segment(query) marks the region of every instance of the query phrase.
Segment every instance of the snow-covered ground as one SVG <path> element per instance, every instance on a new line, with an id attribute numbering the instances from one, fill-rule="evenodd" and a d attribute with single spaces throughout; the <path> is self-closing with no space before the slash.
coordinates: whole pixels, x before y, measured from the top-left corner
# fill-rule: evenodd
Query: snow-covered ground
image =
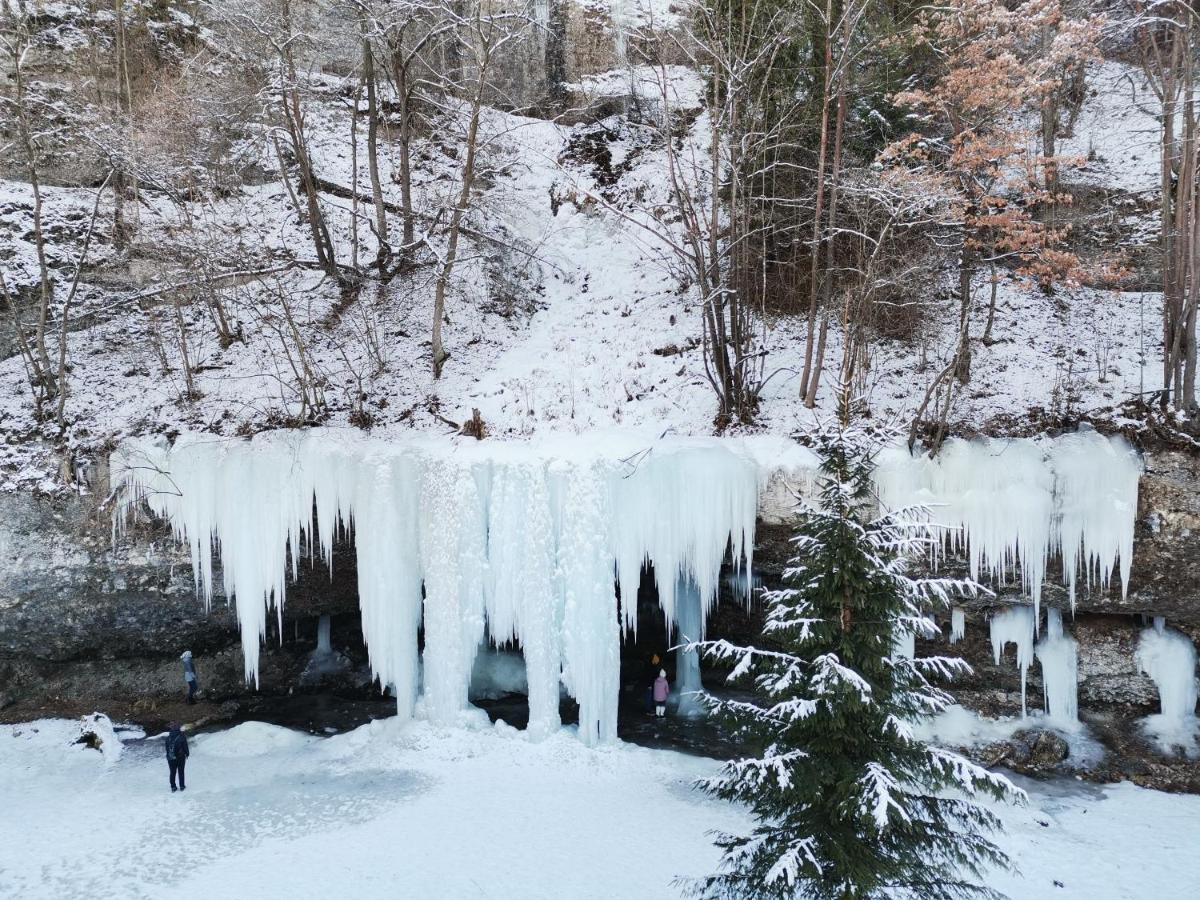
<path id="1" fill-rule="evenodd" d="M 425 723 L 380 722 L 325 740 L 254 722 L 192 739 L 188 792 L 171 795 L 159 740 L 130 744 L 115 763 L 70 741 L 78 732 L 78 723 L 52 720 L 0 728 L 0 897 L 27 898 L 287 897 L 523 898 L 657 900 L 679 896 L 672 880 L 707 873 L 718 860 L 707 831 L 748 827 L 745 813 L 694 793 L 688 783 L 717 767 L 714 761 L 620 744 L 591 751 L 566 731 L 534 744 L 504 725 L 478 730 L 438 730 Z M 1194 896 L 1200 880 L 1200 797 L 1169 795 L 1122 784 L 1100 788 L 1069 781 L 1022 785 L 1030 791 L 1029 806 L 1002 812 L 1009 828 L 1002 841 L 1023 874 L 996 873 L 991 883 L 1016 900 L 1055 898 L 1183 900 Z"/>

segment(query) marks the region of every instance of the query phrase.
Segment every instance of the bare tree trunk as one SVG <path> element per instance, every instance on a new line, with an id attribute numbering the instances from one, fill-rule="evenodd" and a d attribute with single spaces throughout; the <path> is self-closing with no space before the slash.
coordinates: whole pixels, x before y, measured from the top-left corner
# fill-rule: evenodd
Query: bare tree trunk
<path id="1" fill-rule="evenodd" d="M 128 63 L 123 0 L 114 0 L 114 13 L 116 21 L 115 32 L 118 84 L 117 90 L 118 112 L 122 131 L 129 129 L 129 122 L 131 94 L 128 83 Z M 113 245 L 118 250 L 123 250 L 127 247 L 130 236 L 130 229 L 125 217 L 125 202 L 128 189 L 127 176 L 124 170 L 124 160 L 118 160 L 115 171 L 114 190 Z"/>
<path id="2" fill-rule="evenodd" d="M 997 300 L 999 276 L 996 264 L 994 260 L 989 262 L 990 272 L 990 292 L 988 314 L 981 342 L 986 346 L 991 346 L 994 341 L 992 336 Z"/>
<path id="3" fill-rule="evenodd" d="M 19 48 L 14 57 L 14 81 L 18 131 L 25 157 L 30 184 L 34 199 L 33 218 L 36 256 L 38 261 L 40 292 L 37 323 L 33 342 L 36 364 L 35 376 L 40 387 L 40 392 L 37 402 L 40 416 L 41 399 L 52 398 L 57 392 L 46 344 L 47 323 L 54 293 L 46 253 L 43 219 L 43 202 L 38 167 L 37 151 L 29 125 L 23 66 L 23 49 Z"/>
<path id="4" fill-rule="evenodd" d="M 378 259 L 381 266 L 389 254 L 387 217 L 379 171 L 377 149 L 378 119 L 377 90 L 373 55 L 369 39 L 364 34 L 363 43 L 363 75 L 366 84 L 368 116 L 367 148 L 372 197 L 375 209 L 375 223 L 376 237 L 379 243 Z"/>
<path id="5" fill-rule="evenodd" d="M 830 33 L 832 10 L 832 0 L 826 0 L 824 31 L 824 51 L 822 105 L 816 184 L 815 210 L 813 219 L 808 311 L 804 365 L 800 385 L 800 395 L 806 402 L 810 392 L 810 384 L 812 371 L 818 300 L 820 295 L 820 254 L 822 222 L 824 217 L 824 181 L 829 138 L 830 111 L 833 70 L 832 37 Z"/>
<path id="6" fill-rule="evenodd" d="M 487 46 L 481 48 L 475 91 L 472 98 L 466 137 L 466 153 L 462 170 L 460 192 L 451 215 L 446 253 L 441 265 L 435 288 L 431 347 L 433 376 L 439 378 L 445 362 L 449 355 L 445 350 L 442 335 L 442 326 L 445 315 L 445 302 L 446 292 L 452 277 L 458 250 L 462 221 L 470 203 L 474 182 L 479 128 L 489 60 Z M 475 20 L 478 31 L 480 18 L 477 10 Z"/>
<path id="7" fill-rule="evenodd" d="M 552 106 L 557 109 L 562 105 L 566 97 L 566 46 L 567 16 L 565 0 L 549 0 L 549 16 L 545 47 L 545 73 L 548 97 Z"/>
<path id="8" fill-rule="evenodd" d="M 308 151 L 298 87 L 298 76 L 291 44 L 288 42 L 277 46 L 282 66 L 281 76 L 286 82 L 279 87 L 284 116 L 296 159 L 307 207 L 308 221 L 318 262 L 326 273 L 341 284 L 343 279 L 338 268 L 333 244 L 321 209 L 314 171 Z M 286 20 L 285 24 L 287 33 L 292 34 L 290 3 L 285 0 L 281 8 Z"/>
<path id="9" fill-rule="evenodd" d="M 838 195 L 840 184 L 843 132 L 846 107 L 845 96 L 839 82 L 832 164 L 826 243 L 826 255 L 825 270 L 821 280 L 822 306 L 827 307 L 831 295 L 833 270 L 835 261 L 835 239 L 837 220 Z M 815 361 L 808 384 L 808 390 L 804 400 L 805 406 L 810 409 L 815 407 L 821 372 L 823 366 L 829 318 L 827 309 L 823 314 Z"/>
<path id="10" fill-rule="evenodd" d="M 57 381 L 59 387 L 56 414 L 56 422 L 61 434 L 65 429 L 65 407 L 69 386 L 66 374 L 69 324 L 71 307 L 77 292 L 83 268 L 86 262 L 98 215 L 101 198 L 105 189 L 113 178 L 114 172 L 110 170 L 97 192 L 88 226 L 75 268 L 74 276 L 63 305 L 59 327 L 59 335 Z"/>
<path id="11" fill-rule="evenodd" d="M 393 51 L 393 74 L 400 107 L 400 120 L 397 136 L 399 156 L 399 179 L 401 194 L 402 226 L 402 241 L 405 248 L 411 248 L 415 240 L 415 220 L 412 198 L 411 169 L 412 114 L 411 105 L 412 99 L 408 68 L 401 47 Z"/>

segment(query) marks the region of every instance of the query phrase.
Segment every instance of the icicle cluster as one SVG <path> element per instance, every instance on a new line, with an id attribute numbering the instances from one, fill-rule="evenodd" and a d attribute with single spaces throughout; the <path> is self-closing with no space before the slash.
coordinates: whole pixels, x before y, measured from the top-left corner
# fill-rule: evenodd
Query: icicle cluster
<path id="1" fill-rule="evenodd" d="M 953 644 L 962 641 L 965 637 L 966 620 L 965 615 L 965 610 L 959 606 L 952 609 L 951 620 L 950 643 Z"/>
<path id="2" fill-rule="evenodd" d="M 1006 644 L 1013 643 L 1016 647 L 1016 658 L 1021 677 L 1022 717 L 1027 714 L 1026 691 L 1027 673 L 1034 654 L 1035 611 L 1031 606 L 1015 605 L 995 614 L 990 621 L 990 635 L 995 663 L 999 665 Z"/>
<path id="3" fill-rule="evenodd" d="M 1106 589 L 1118 563 L 1123 594 L 1127 590 L 1132 552 L 1138 481 L 1143 467 L 1135 451 L 1120 437 L 1106 437 L 1089 430 L 1049 439 L 988 439 L 976 441 L 950 440 L 936 457 L 898 447 L 882 454 L 876 477 L 882 505 L 891 509 L 917 505 L 931 506 L 934 520 L 947 527 L 946 540 L 938 552 L 966 551 L 973 579 L 988 577 L 1000 584 L 1019 571 L 1022 588 L 1034 601 L 1036 619 L 1048 557 L 1059 552 L 1073 603 L 1080 571 L 1089 587 L 1094 582 Z"/>
<path id="4" fill-rule="evenodd" d="M 1073 726 L 1078 720 L 1077 642 L 1064 633 L 1061 610 L 1050 608 L 1047 612 L 1047 626 L 1045 638 L 1036 645 L 1036 654 L 1041 666 L 1043 682 L 1045 710 L 1047 717 L 1062 725 Z"/>
<path id="5" fill-rule="evenodd" d="M 637 443 L 631 438 L 522 445 L 415 438 L 405 442 L 383 442 L 352 433 L 318 430 L 262 434 L 247 442 L 183 436 L 172 446 L 151 440 L 126 443 L 112 458 L 113 482 L 170 522 L 177 537 L 189 545 L 198 591 L 209 601 L 214 593 L 214 548 L 219 548 L 224 594 L 234 600 L 241 629 L 247 681 L 257 682 L 259 651 L 270 609 L 281 617 L 287 582 L 305 557 L 320 554 L 331 567 L 338 529 L 354 535 L 363 631 L 374 673 L 395 691 L 401 716 L 413 714 L 418 684 L 417 629 L 425 627 L 423 711 L 434 721 L 455 722 L 466 707 L 473 660 L 485 631 L 496 644 L 519 641 L 527 665 L 531 728 L 536 734 L 558 727 L 559 678 L 580 704 L 580 733 L 588 744 L 615 738 L 621 632 L 636 628 L 636 593 L 644 564 L 652 563 L 668 628 L 676 618 L 699 640 L 728 550 L 737 569 L 750 567 L 763 460 L 791 452 L 771 441 L 667 439 Z M 618 605 L 614 583 L 627 601 Z"/>

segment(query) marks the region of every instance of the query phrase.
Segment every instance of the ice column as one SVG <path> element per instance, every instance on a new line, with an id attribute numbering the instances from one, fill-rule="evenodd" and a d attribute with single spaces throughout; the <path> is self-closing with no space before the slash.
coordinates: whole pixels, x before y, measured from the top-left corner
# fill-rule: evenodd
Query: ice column
<path id="1" fill-rule="evenodd" d="M 560 527 L 558 565 L 563 607 L 563 681 L 579 704 L 579 734 L 584 743 L 590 746 L 616 739 L 620 670 L 620 629 L 614 585 L 614 565 L 608 549 L 608 502 L 599 464 L 556 472 L 556 518 Z"/>
<path id="2" fill-rule="evenodd" d="M 1193 642 L 1180 632 L 1170 629 L 1159 630 L 1152 628 L 1142 632 L 1136 654 L 1136 659 L 1140 670 L 1155 682 L 1159 694 L 1162 724 L 1181 731 L 1194 721 L 1197 701 L 1196 670 L 1197 654 Z"/>
<path id="3" fill-rule="evenodd" d="M 554 523 L 544 463 L 537 461 L 500 467 L 493 473 L 489 513 L 488 546 L 489 581 L 487 606 L 489 633 L 497 645 L 516 637 L 520 643 L 526 667 L 530 713 L 529 730 L 536 736 L 543 736 L 559 727 L 561 660 L 562 596 L 555 584 L 556 544 Z"/>
<path id="4" fill-rule="evenodd" d="M 329 614 L 323 614 L 319 616 L 318 629 L 318 635 L 316 653 L 322 655 L 328 655 L 332 653 L 331 638 L 331 618 Z"/>
<path id="5" fill-rule="evenodd" d="M 363 631 L 372 670 L 395 697 L 400 718 L 412 717 L 417 694 L 419 669 L 417 635 L 422 615 L 422 570 L 418 531 L 421 518 L 419 496 L 423 478 L 421 461 L 413 454 L 378 454 L 356 465 L 353 459 L 341 458 L 337 465 L 322 467 L 339 474 L 317 485 L 315 493 L 322 544 L 330 555 L 338 507 L 344 507 L 343 518 L 353 521 L 359 598 Z"/>
<path id="6" fill-rule="evenodd" d="M 426 469 L 422 494 L 421 556 L 425 578 L 424 622 L 425 626 L 424 693 L 426 712 L 431 721 L 454 724 L 466 706 L 473 661 L 484 632 L 484 568 L 486 561 L 486 517 L 473 467 L 444 464 Z"/>
<path id="7" fill-rule="evenodd" d="M 1027 671 L 1034 654 L 1034 611 L 1032 607 L 1023 605 L 1011 607 L 995 614 L 990 621 L 990 634 L 995 664 L 1000 664 L 1005 644 L 1012 643 L 1016 645 L 1016 658 L 1021 677 L 1022 716 L 1027 715 L 1026 696 Z"/>
<path id="8" fill-rule="evenodd" d="M 678 699 L 678 714 L 685 716 L 701 716 L 705 709 L 695 694 L 702 690 L 699 653 L 694 650 L 685 650 L 679 645 L 676 650 L 676 667 L 674 691 Z M 675 596 L 677 614 L 676 645 L 703 639 L 703 620 L 702 599 L 700 590 L 690 578 L 680 577 L 676 585 Z"/>
<path id="9" fill-rule="evenodd" d="M 1041 665 L 1044 691 L 1045 712 L 1049 718 L 1065 725 L 1074 725 L 1078 719 L 1077 642 L 1064 634 L 1061 611 L 1051 607 L 1047 612 L 1047 630 L 1045 638 L 1037 644 L 1036 653 Z"/>

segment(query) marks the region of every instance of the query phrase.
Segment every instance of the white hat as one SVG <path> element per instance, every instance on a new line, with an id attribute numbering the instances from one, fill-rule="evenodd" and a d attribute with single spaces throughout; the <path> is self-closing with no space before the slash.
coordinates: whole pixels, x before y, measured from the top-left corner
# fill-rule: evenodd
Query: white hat
<path id="1" fill-rule="evenodd" d="M 665 669 L 660 669 L 660 671 L 659 676 L 665 678 L 666 674 Z"/>
<path id="2" fill-rule="evenodd" d="M 182 659 L 191 658 L 192 654 L 190 650 L 185 650 L 183 654 L 179 657 Z"/>

